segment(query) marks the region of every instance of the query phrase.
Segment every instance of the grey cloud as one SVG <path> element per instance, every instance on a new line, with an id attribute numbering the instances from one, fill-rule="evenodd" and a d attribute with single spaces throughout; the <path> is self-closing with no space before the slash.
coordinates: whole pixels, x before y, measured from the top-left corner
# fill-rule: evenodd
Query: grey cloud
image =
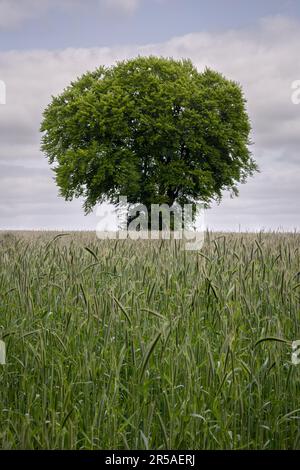
<path id="1" fill-rule="evenodd" d="M 122 11 L 132 12 L 135 11 L 141 2 L 141 0 L 105 0 L 104 2 L 106 7 L 110 8 L 111 9 L 119 9 Z"/>
<path id="2" fill-rule="evenodd" d="M 51 9 L 72 11 L 74 8 L 83 6 L 81 0 L 0 0 L 0 29 L 6 30 L 18 28 L 25 21 L 34 18 L 38 18 Z M 99 12 L 102 9 L 131 13 L 135 11 L 141 2 L 143 0 L 85 0 L 85 4 L 88 8 L 90 3 L 96 2 L 99 6 Z"/>

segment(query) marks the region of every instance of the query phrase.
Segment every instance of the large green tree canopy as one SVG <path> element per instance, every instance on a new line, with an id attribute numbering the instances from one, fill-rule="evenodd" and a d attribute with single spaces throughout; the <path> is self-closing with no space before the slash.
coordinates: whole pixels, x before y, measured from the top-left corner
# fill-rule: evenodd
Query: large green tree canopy
<path id="1" fill-rule="evenodd" d="M 43 133 L 42 147 L 54 169 L 56 181 L 62 196 L 67 200 L 82 196 L 85 202 L 84 207 L 87 213 L 98 203 L 106 201 L 117 204 L 120 196 L 127 196 L 129 203 L 141 203 L 148 207 L 152 204 L 192 203 L 200 200 L 208 204 L 215 199 L 220 200 L 224 188 L 237 193 L 236 185 L 257 169 L 249 149 L 250 125 L 241 88 L 238 84 L 209 69 L 199 73 L 190 60 L 177 60 L 150 56 L 120 62 L 111 67 L 100 67 L 93 72 L 86 73 L 65 89 L 61 95 L 54 97 L 45 111 L 41 129 Z"/>

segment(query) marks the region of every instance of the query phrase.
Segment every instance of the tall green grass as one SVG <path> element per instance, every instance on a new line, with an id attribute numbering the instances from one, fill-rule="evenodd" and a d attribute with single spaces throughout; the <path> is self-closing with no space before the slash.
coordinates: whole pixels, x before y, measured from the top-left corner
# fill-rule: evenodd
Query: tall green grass
<path id="1" fill-rule="evenodd" d="M 291 342 L 300 338 L 300 234 L 207 234 L 204 248 L 199 252 L 183 251 L 180 241 L 100 241 L 92 234 L 70 234 L 63 237 L 45 233 L 1 233 L 0 238 L 0 338 L 7 346 L 7 364 L 0 366 L 0 448 L 8 449 L 300 449 L 300 367 L 291 363 Z"/>

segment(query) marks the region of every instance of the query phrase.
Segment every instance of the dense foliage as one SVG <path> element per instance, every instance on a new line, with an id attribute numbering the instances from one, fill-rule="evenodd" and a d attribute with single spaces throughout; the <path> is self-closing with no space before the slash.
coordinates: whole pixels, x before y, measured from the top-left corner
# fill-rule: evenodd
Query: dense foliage
<path id="1" fill-rule="evenodd" d="M 236 184 L 255 172 L 256 166 L 249 150 L 249 138 L 250 126 L 242 90 L 238 84 L 209 69 L 200 74 L 189 59 L 180 61 L 150 56 L 121 62 L 111 67 L 99 67 L 96 71 L 87 73 L 67 87 L 60 96 L 54 97 L 45 111 L 41 129 L 43 133 L 42 148 L 54 166 L 56 181 L 62 196 L 69 200 L 83 195 L 85 202 L 85 211 L 90 211 L 97 203 L 105 200 L 117 204 L 120 196 L 127 196 L 130 203 L 143 203 L 148 207 L 153 203 L 179 204 L 190 203 L 200 200 L 207 203 L 214 199 L 220 199 L 222 190 L 227 189 L 236 192 Z"/>

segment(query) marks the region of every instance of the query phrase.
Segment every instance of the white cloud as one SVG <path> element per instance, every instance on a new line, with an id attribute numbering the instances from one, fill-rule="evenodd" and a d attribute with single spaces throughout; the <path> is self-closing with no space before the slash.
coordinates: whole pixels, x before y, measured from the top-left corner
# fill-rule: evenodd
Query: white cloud
<path id="1" fill-rule="evenodd" d="M 299 201 L 300 197 L 299 160 L 300 136 L 299 130 L 300 118 L 300 106 L 293 105 L 291 99 L 291 83 L 300 78 L 299 62 L 300 26 L 298 22 L 278 17 L 262 21 L 255 29 L 244 31 L 239 30 L 220 33 L 196 33 L 174 38 L 164 43 L 142 46 L 127 46 L 115 48 L 69 49 L 58 51 L 16 51 L 0 53 L 1 78 L 7 84 L 7 104 L 0 107 L 0 174 L 1 226 L 11 225 L 11 219 L 3 209 L 13 206 L 16 215 L 15 224 L 47 225 L 46 218 L 39 215 L 42 209 L 51 213 L 51 226 L 60 226 L 66 220 L 78 227 L 82 224 L 89 224 L 90 228 L 95 226 L 95 218 L 83 218 L 77 202 L 71 204 L 57 198 L 57 190 L 46 162 L 39 150 L 39 126 L 43 109 L 49 101 L 52 94 L 57 94 L 74 78 L 89 69 L 141 54 L 152 54 L 179 57 L 190 57 L 200 70 L 207 65 L 240 82 L 244 88 L 252 121 L 254 145 L 252 151 L 263 172 L 241 187 L 241 196 L 237 199 L 225 198 L 221 206 L 210 211 L 208 219 L 213 227 L 238 228 L 239 224 L 250 229 L 261 226 L 284 227 L 300 227 Z M 43 170 L 42 176 L 34 171 L 29 171 L 29 167 Z M 7 169 L 15 167 L 15 185 L 12 172 Z"/>

